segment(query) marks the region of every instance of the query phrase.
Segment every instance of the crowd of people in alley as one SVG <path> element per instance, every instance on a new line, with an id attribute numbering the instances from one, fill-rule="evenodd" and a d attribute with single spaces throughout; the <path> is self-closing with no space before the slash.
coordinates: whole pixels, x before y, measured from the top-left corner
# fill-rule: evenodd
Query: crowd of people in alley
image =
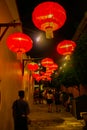
<path id="1" fill-rule="evenodd" d="M 48 108 L 48 112 L 52 112 L 52 105 L 55 104 L 56 112 L 60 112 L 61 111 L 60 106 L 61 105 L 63 105 L 64 106 L 66 111 L 69 112 L 71 111 L 72 103 L 73 95 L 70 93 L 62 92 L 61 90 L 53 89 L 49 88 L 51 89 L 46 89 L 41 91 L 41 90 L 38 89 L 34 91 L 34 104 L 47 104 Z"/>

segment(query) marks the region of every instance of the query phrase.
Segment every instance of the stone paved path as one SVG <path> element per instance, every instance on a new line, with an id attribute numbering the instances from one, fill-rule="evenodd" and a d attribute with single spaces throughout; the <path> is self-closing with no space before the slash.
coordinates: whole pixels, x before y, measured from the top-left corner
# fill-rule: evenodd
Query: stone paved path
<path id="1" fill-rule="evenodd" d="M 48 113 L 47 110 L 47 105 L 45 104 L 36 104 L 38 105 L 34 105 L 32 109 L 29 118 L 30 116 L 31 121 L 31 125 L 29 125 L 29 130 L 83 130 L 83 128 L 85 124 L 83 120 L 78 120 L 74 117 L 73 117 L 71 113 L 67 112 L 66 113 L 63 107 L 61 107 L 62 111 L 59 113 L 55 112 L 55 106 L 53 106 L 53 111 L 52 113 Z"/>

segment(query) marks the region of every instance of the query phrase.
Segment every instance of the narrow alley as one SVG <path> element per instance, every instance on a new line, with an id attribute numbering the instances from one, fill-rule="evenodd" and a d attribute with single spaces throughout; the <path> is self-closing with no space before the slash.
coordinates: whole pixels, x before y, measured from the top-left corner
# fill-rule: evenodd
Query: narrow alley
<path id="1" fill-rule="evenodd" d="M 31 124 L 29 126 L 29 130 L 83 130 L 84 126 L 85 125 L 84 120 L 78 120 L 73 116 L 72 115 L 70 112 L 66 112 L 63 106 L 61 106 L 61 110 L 60 112 L 56 112 L 55 110 L 55 106 L 53 104 L 53 109 L 52 113 L 48 113 L 47 108 L 47 104 L 37 104 L 33 105 L 33 107 L 29 116 L 31 121 Z"/>

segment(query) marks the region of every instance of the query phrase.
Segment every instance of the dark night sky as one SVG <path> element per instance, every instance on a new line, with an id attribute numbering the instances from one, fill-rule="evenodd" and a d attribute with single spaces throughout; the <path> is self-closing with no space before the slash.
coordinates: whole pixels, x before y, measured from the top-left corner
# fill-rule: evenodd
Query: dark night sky
<path id="1" fill-rule="evenodd" d="M 56 45 L 61 41 L 64 39 L 72 39 L 73 36 L 75 32 L 77 27 L 79 24 L 81 20 L 84 16 L 85 11 L 87 11 L 87 0 L 54 0 L 52 1 L 57 2 L 63 6 L 66 11 L 67 19 L 63 27 L 58 30 L 54 32 L 54 38 L 50 40 L 46 39 L 45 37 L 45 33 L 42 31 L 41 31 L 35 27 L 32 21 L 32 13 L 35 7 L 36 6 L 40 3 L 45 1 L 47 0 L 16 0 L 19 12 L 20 19 L 22 23 L 23 32 L 27 34 L 32 37 L 33 42 L 33 46 L 32 50 L 27 53 L 29 55 L 32 57 L 38 58 L 39 57 L 50 57 L 54 58 L 55 61 L 61 57 L 57 52 L 56 49 Z M 40 43 L 43 45 L 39 47 L 40 46 L 36 43 L 35 36 L 36 38 L 39 34 L 39 33 L 43 34 L 43 37 Z M 45 42 L 46 46 L 44 44 Z"/>

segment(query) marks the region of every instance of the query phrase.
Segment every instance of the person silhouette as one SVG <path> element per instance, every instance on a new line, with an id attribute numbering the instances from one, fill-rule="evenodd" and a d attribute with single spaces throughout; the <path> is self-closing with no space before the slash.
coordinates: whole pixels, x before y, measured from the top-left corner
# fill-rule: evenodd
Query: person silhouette
<path id="1" fill-rule="evenodd" d="M 25 94 L 23 90 L 20 90 L 18 93 L 19 99 L 15 100 L 12 105 L 13 114 L 14 124 L 14 130 L 28 130 L 28 116 L 30 112 L 30 110 L 28 102 L 24 100 L 24 98 Z"/>
<path id="2" fill-rule="evenodd" d="M 54 97 L 52 91 L 50 90 L 49 89 L 46 96 L 47 100 L 48 108 L 48 112 L 52 112 L 52 106 Z"/>

